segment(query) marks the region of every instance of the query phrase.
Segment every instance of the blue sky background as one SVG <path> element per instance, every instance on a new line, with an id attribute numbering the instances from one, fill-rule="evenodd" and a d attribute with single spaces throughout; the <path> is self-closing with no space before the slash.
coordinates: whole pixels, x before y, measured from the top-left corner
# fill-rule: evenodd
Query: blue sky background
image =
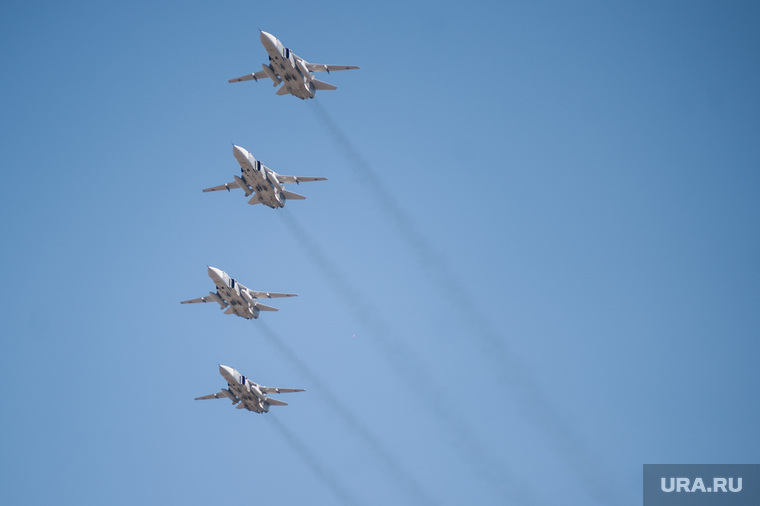
<path id="1" fill-rule="evenodd" d="M 0 502 L 7 504 L 467 504 L 639 504 L 643 463 L 758 463 L 760 304 L 760 6 L 755 2 L 410 2 L 167 2 L 5 2 L 0 19 L 2 57 L 3 275 L 0 371 L 4 394 L 0 416 Z M 308 101 L 276 96 L 268 82 L 228 84 L 227 79 L 260 69 L 266 57 L 257 29 L 269 31 L 310 62 L 359 65 L 362 69 L 323 77 L 339 88 Z M 239 173 L 229 143 L 240 144 L 278 173 L 329 177 L 296 189 L 309 197 L 279 210 L 247 205 L 241 193 L 201 193 Z M 276 301 L 279 311 L 251 321 L 224 315 L 213 305 L 179 305 L 212 289 L 205 266 L 218 266 L 254 290 L 297 292 L 299 298 Z M 227 401 L 192 401 L 224 386 L 216 364 L 228 364 L 263 385 L 308 389 L 283 398 L 291 404 L 262 416 L 234 410 Z"/>

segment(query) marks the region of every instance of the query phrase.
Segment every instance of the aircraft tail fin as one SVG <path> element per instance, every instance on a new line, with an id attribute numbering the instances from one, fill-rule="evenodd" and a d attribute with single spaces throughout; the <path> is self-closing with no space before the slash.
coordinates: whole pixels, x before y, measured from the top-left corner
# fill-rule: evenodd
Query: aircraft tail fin
<path id="1" fill-rule="evenodd" d="M 337 89 L 337 86 L 332 85 L 328 83 L 315 79 L 313 79 L 312 82 L 313 83 L 316 90 L 333 90 Z"/>
<path id="2" fill-rule="evenodd" d="M 282 193 L 286 198 L 286 199 L 293 200 L 302 200 L 306 198 L 305 196 L 286 190 L 283 190 Z"/>

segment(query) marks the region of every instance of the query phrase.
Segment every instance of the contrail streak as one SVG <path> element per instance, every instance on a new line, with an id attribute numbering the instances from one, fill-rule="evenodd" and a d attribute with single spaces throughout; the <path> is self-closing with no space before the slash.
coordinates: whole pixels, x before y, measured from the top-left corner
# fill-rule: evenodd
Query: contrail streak
<path id="1" fill-rule="evenodd" d="M 382 179 L 378 177 L 372 167 L 359 153 L 350 141 L 319 104 L 315 102 L 313 106 L 319 119 L 323 121 L 332 135 L 334 140 L 355 168 L 359 169 L 359 173 L 373 190 L 376 198 L 380 201 L 381 207 L 389 214 L 397 229 L 407 243 L 420 254 L 421 263 L 426 264 L 432 259 L 438 264 L 442 263 L 437 253 L 429 244 L 423 235 L 416 228 L 407 213 L 402 210 L 393 196 L 385 187 Z"/>
<path id="2" fill-rule="evenodd" d="M 530 420 L 537 425 L 551 442 L 557 454 L 585 488 L 590 497 L 608 505 L 619 501 L 602 478 L 602 474 L 593 464 L 582 446 L 566 425 L 562 423 L 560 415 L 523 362 L 511 353 L 501 335 L 494 330 L 485 317 L 470 301 L 470 297 L 462 296 L 457 303 L 457 307 L 473 330 L 482 352 L 493 364 L 502 383 L 520 394 L 523 410 Z M 434 286 L 443 294 L 455 293 L 466 294 L 467 290 L 450 272 L 438 254 L 415 225 L 410 215 L 403 210 L 367 161 L 357 150 L 348 138 L 319 103 L 313 102 L 313 109 L 316 115 L 324 124 L 338 146 L 371 188 L 381 208 L 385 210 L 402 238 L 417 257 L 420 264 Z"/>
<path id="3" fill-rule="evenodd" d="M 473 430 L 455 413 L 442 397 L 440 393 L 445 386 L 435 385 L 429 380 L 432 376 L 426 368 L 422 359 L 400 339 L 393 337 L 399 333 L 392 331 L 390 325 L 380 317 L 378 311 L 372 311 L 369 302 L 347 280 L 326 254 L 321 250 L 305 228 L 301 227 L 288 213 L 281 213 L 282 218 L 294 236 L 319 267 L 337 295 L 353 311 L 357 318 L 364 326 L 373 343 L 395 371 L 417 390 L 426 393 L 416 399 L 429 409 L 437 419 L 445 425 L 451 433 L 453 445 L 474 470 L 476 475 L 488 485 L 498 489 L 504 499 L 508 496 L 518 496 L 522 504 L 534 503 L 524 485 L 516 482 L 515 478 L 503 470 L 501 460 L 494 457 L 475 435 Z"/>
<path id="4" fill-rule="evenodd" d="M 309 466 L 317 477 L 321 480 L 340 501 L 347 505 L 351 506 L 361 504 L 345 487 L 320 465 L 315 455 L 280 421 L 274 416 L 269 416 L 267 421 L 274 425 L 293 448 Z"/>
<path id="5" fill-rule="evenodd" d="M 365 424 L 352 413 L 327 386 L 322 379 L 300 360 L 298 356 L 284 341 L 281 337 L 263 322 L 259 322 L 259 326 L 277 350 L 291 362 L 295 367 L 299 369 L 315 388 L 317 392 L 325 398 L 333 411 L 341 417 L 344 421 L 367 445 L 374 453 L 378 459 L 394 477 L 396 481 L 414 501 L 415 504 L 425 504 L 432 505 L 440 503 L 429 496 L 412 476 L 410 472 L 406 471 L 369 431 Z"/>

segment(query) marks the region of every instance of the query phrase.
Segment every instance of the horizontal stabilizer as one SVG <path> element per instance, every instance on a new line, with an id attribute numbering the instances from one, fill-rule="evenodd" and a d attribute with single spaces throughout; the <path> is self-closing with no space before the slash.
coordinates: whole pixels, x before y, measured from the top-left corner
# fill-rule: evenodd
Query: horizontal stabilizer
<path id="1" fill-rule="evenodd" d="M 315 79 L 313 79 L 312 82 L 313 83 L 316 90 L 336 90 L 337 86 L 332 85 L 328 83 Z"/>
<path id="2" fill-rule="evenodd" d="M 259 303 L 257 303 L 256 306 L 260 311 L 279 311 L 278 309 L 273 307 L 269 306 Z"/>
<path id="3" fill-rule="evenodd" d="M 248 204 L 253 205 L 255 205 L 261 203 L 261 201 L 259 198 L 258 194 L 254 193 L 254 195 L 248 200 Z"/>
<path id="4" fill-rule="evenodd" d="M 278 95 L 287 95 L 289 92 L 286 86 L 283 85 L 283 86 L 278 89 L 276 93 Z"/>
<path id="5" fill-rule="evenodd" d="M 267 397 L 266 402 L 271 405 L 278 406 L 286 406 L 287 404 L 286 402 L 271 398 Z"/>
<path id="6" fill-rule="evenodd" d="M 284 195 L 286 199 L 293 200 L 302 200 L 306 198 L 305 196 L 286 190 L 282 190 L 282 194 Z"/>
<path id="7" fill-rule="evenodd" d="M 239 403 L 236 407 L 236 409 L 245 409 L 245 404 L 241 402 L 242 403 Z"/>

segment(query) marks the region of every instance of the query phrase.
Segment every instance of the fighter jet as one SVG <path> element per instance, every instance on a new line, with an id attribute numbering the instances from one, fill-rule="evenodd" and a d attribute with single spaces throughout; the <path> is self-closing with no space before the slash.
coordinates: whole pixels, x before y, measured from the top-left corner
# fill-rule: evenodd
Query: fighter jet
<path id="1" fill-rule="evenodd" d="M 241 176 L 233 175 L 234 181 L 225 184 L 205 189 L 202 192 L 210 192 L 224 190 L 230 191 L 231 188 L 242 188 L 246 197 L 251 196 L 248 203 L 252 205 L 261 203 L 274 209 L 284 207 L 286 199 L 304 200 L 306 197 L 284 189 L 283 184 L 294 182 L 298 184 L 302 182 L 321 181 L 327 180 L 323 177 L 282 176 L 276 173 L 254 158 L 248 151 L 241 147 L 233 145 L 233 153 L 241 168 Z"/>
<path id="2" fill-rule="evenodd" d="M 195 398 L 195 400 L 201 400 L 225 398 L 229 398 L 237 409 L 246 409 L 261 414 L 269 411 L 270 405 L 281 406 L 286 406 L 287 403 L 269 397 L 264 394 L 281 393 L 289 393 L 306 391 L 303 389 L 295 389 L 275 388 L 263 386 L 256 383 L 243 376 L 236 370 L 228 366 L 220 365 L 219 372 L 227 382 L 228 388 L 222 390 L 218 393 Z"/>
<path id="3" fill-rule="evenodd" d="M 182 304 L 217 302 L 223 311 L 226 307 L 225 314 L 233 314 L 248 319 L 254 319 L 258 318 L 260 311 L 278 311 L 278 309 L 259 303 L 257 299 L 265 297 L 270 298 L 291 297 L 298 296 L 294 294 L 253 291 L 239 283 L 225 272 L 217 268 L 208 266 L 208 274 L 218 289 L 215 293 L 210 291 L 208 296 L 182 301 Z"/>
<path id="4" fill-rule="evenodd" d="M 262 70 L 229 80 L 230 83 L 267 78 L 271 79 L 276 87 L 284 82 L 283 86 L 277 91 L 277 95 L 284 95 L 289 93 L 301 99 L 314 98 L 316 90 L 334 90 L 338 87 L 313 78 L 313 72 L 328 72 L 342 70 L 356 69 L 360 67 L 354 66 L 315 64 L 310 63 L 298 56 L 287 48 L 275 37 L 269 33 L 261 31 L 260 39 L 269 56 L 269 64 L 262 64 Z"/>

